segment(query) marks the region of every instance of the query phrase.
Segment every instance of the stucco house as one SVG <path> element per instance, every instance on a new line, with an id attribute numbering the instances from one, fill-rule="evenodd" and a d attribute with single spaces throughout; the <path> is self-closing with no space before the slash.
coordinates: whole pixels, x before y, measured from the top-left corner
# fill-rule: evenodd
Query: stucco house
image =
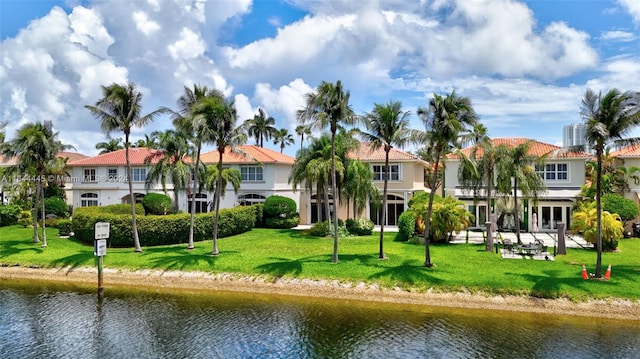
<path id="1" fill-rule="evenodd" d="M 399 215 L 408 207 L 408 201 L 416 191 L 428 191 L 424 184 L 424 169 L 429 164 L 413 155 L 393 147 L 389 154 L 389 175 L 387 201 L 387 225 L 396 226 Z M 362 142 L 358 149 L 349 153 L 348 158 L 357 159 L 370 165 L 374 176 L 373 182 L 382 193 L 383 187 L 383 173 L 385 158 L 385 151 L 381 148 L 373 150 L 370 142 Z M 299 189 L 300 197 L 300 224 L 309 224 L 318 222 L 318 201 L 315 189 L 311 192 L 302 185 Z M 381 211 L 373 209 L 370 203 L 359 216 L 369 218 L 376 224 L 381 224 Z M 338 217 L 344 220 L 352 216 L 352 209 L 347 209 L 346 203 L 341 203 L 338 208 Z M 329 202 L 333 203 L 331 197 Z"/>
<path id="2" fill-rule="evenodd" d="M 547 188 L 545 192 L 539 194 L 537 204 L 530 198 L 524 198 L 519 190 L 518 194 L 521 211 L 519 216 L 524 224 L 523 229 L 527 231 L 556 232 L 558 223 L 564 223 L 566 228 L 570 228 L 571 211 L 580 192 L 581 187 L 585 182 L 585 163 L 591 158 L 590 154 L 583 152 L 563 152 L 560 147 L 534 140 L 523 138 L 495 138 L 491 140 L 494 146 L 504 145 L 514 147 L 529 141 L 531 142 L 529 153 L 539 157 L 545 156 L 544 165 L 535 167 L 536 172 L 542 177 Z M 446 157 L 444 164 L 444 193 L 464 202 L 470 212 L 475 215 L 476 221 L 472 226 L 482 228 L 487 221 L 486 214 L 486 192 L 481 189 L 479 200 L 475 206 L 472 191 L 462 187 L 458 178 L 458 170 L 461 162 L 459 157 L 453 154 Z M 502 194 L 493 194 L 491 213 L 499 217 L 502 210 L 496 205 L 497 197 L 509 197 Z M 504 223 L 504 229 L 515 229 L 515 223 Z M 471 152 L 471 147 L 461 150 L 468 156 Z"/>

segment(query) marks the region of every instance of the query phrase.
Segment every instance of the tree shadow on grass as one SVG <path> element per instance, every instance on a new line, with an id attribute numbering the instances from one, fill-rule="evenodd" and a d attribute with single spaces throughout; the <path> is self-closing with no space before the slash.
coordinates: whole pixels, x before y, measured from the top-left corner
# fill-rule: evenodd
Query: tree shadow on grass
<path id="1" fill-rule="evenodd" d="M 44 248 L 41 248 L 42 242 L 33 242 L 32 239 L 26 239 L 24 240 L 0 240 L 0 252 L 2 255 L 2 257 L 8 257 L 15 254 L 19 253 L 23 253 L 26 251 L 30 251 L 36 253 L 42 253 Z M 27 248 L 26 245 L 31 245 Z"/>
<path id="2" fill-rule="evenodd" d="M 557 270 L 543 270 L 538 274 L 504 273 L 507 275 L 522 277 L 534 284 L 531 288 L 531 295 L 537 297 L 554 298 L 563 297 L 566 287 L 572 287 L 578 289 L 586 295 L 591 296 L 597 296 L 601 293 L 600 286 L 584 285 L 590 282 L 582 279 L 580 267 L 576 266 L 576 271 L 574 276 L 567 277 L 566 272 Z M 614 282 L 606 281 L 598 281 L 599 284 L 609 286 L 614 285 L 619 285 Z"/>
<path id="3" fill-rule="evenodd" d="M 281 277 L 285 275 L 291 275 L 296 276 L 302 273 L 302 264 L 307 261 L 303 259 L 289 260 L 291 259 L 271 257 L 272 258 L 268 258 L 274 262 L 266 263 L 254 268 L 258 270 L 263 273 L 278 277 Z"/>
<path id="4" fill-rule="evenodd" d="M 214 256 L 209 253 L 203 254 L 191 252 L 185 249 L 183 250 L 169 252 L 164 248 L 160 248 L 156 249 L 152 248 L 148 248 L 143 253 L 143 255 L 151 255 L 162 254 L 154 258 L 150 259 L 150 261 L 154 267 L 164 270 L 192 270 L 200 267 L 203 265 L 213 268 L 218 257 Z M 220 255 L 234 253 L 234 251 L 226 251 Z"/>
<path id="5" fill-rule="evenodd" d="M 369 277 L 371 279 L 387 279 L 412 285 L 418 285 L 429 284 L 433 285 L 442 284 L 443 280 L 435 277 L 429 273 L 431 269 L 425 267 L 414 260 L 408 260 L 397 266 L 383 268 L 380 272 Z"/>
<path id="6" fill-rule="evenodd" d="M 94 256 L 92 252 L 90 253 L 79 253 L 56 259 L 52 261 L 52 266 L 57 267 L 65 267 L 76 268 L 82 266 L 86 266 L 95 264 Z"/>

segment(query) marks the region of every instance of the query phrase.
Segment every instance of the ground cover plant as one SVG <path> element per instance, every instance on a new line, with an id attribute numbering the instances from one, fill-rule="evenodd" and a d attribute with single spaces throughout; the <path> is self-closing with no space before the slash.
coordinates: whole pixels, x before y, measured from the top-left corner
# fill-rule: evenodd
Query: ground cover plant
<path id="1" fill-rule="evenodd" d="M 195 250 L 187 250 L 184 245 L 145 247 L 143 253 L 136 253 L 128 249 L 109 248 L 104 260 L 105 268 L 172 270 L 235 273 L 242 276 L 263 276 L 269 280 L 276 278 L 305 278 L 334 280 L 353 283 L 377 283 L 380 287 L 422 290 L 432 288 L 437 291 L 467 291 L 491 294 L 518 294 L 549 298 L 566 297 L 576 301 L 591 298 L 615 298 L 640 299 L 640 287 L 636 284 L 640 273 L 640 239 L 621 239 L 617 252 L 603 252 L 603 263 L 612 265 L 611 281 L 583 280 L 581 276 L 582 263 L 593 273 L 594 250 L 568 248 L 566 256 L 557 256 L 555 261 L 507 260 L 494 253 L 487 253 L 483 244 L 441 244 L 432 246 L 433 268 L 424 268 L 423 246 L 393 240 L 396 233 L 385 233 L 387 260 L 379 260 L 376 246 L 378 233 L 369 236 L 351 237 L 342 241 L 340 263 L 332 263 L 332 238 L 311 237 L 301 230 L 257 228 L 248 232 L 219 240 L 220 256 L 211 256 L 211 240 L 196 244 Z M 45 249 L 31 242 L 31 229 L 16 225 L 0 228 L 0 266 L 78 267 L 95 266 L 92 246 L 70 239 L 56 238 L 57 230 L 48 228 L 49 247 Z"/>

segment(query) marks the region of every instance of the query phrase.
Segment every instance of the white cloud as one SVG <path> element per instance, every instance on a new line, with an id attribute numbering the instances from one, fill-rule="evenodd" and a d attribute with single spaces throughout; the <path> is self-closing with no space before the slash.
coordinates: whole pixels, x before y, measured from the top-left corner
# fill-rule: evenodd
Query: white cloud
<path id="1" fill-rule="evenodd" d="M 314 90 L 300 78 L 291 81 L 288 85 L 281 86 L 275 90 L 270 84 L 262 83 L 255 84 L 255 97 L 257 102 L 268 112 L 276 112 L 282 115 L 285 125 L 279 125 L 282 127 L 295 128 L 296 122 L 296 112 L 305 105 L 304 95 Z"/>
<path id="2" fill-rule="evenodd" d="M 132 15 L 132 19 L 139 31 L 140 31 L 147 36 L 160 30 L 160 26 L 155 21 L 149 20 L 147 14 L 141 11 L 135 11 Z"/>
<path id="3" fill-rule="evenodd" d="M 618 2 L 621 6 L 627 10 L 637 24 L 640 22 L 640 3 L 636 0 L 618 0 Z"/>
<path id="4" fill-rule="evenodd" d="M 615 30 L 616 31 L 607 31 L 602 33 L 600 37 L 601 40 L 607 41 L 628 42 L 636 40 L 637 36 L 631 32 Z"/>
<path id="5" fill-rule="evenodd" d="M 180 59 L 187 60 L 202 56 L 206 48 L 206 44 L 197 33 L 188 28 L 184 27 L 180 33 L 180 39 L 167 47 L 172 57 L 176 60 Z"/>

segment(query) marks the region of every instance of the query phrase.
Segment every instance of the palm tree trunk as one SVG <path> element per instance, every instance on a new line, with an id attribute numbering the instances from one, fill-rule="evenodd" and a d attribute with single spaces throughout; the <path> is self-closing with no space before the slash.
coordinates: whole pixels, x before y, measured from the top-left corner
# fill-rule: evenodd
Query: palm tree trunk
<path id="1" fill-rule="evenodd" d="M 44 175 L 42 175 L 39 179 L 38 184 L 41 188 L 40 192 L 41 196 L 40 201 L 41 199 L 42 219 L 41 217 L 42 223 L 42 243 L 41 248 L 47 248 L 46 227 L 45 221 L 46 217 L 44 196 L 45 198 L 43 183 L 43 179 Z"/>
<path id="2" fill-rule="evenodd" d="M 212 255 L 218 255 L 219 251 L 217 245 L 218 230 L 219 220 L 219 210 L 221 193 L 222 179 L 222 172 L 223 168 L 222 166 L 223 154 L 224 148 L 221 152 L 219 149 L 218 175 L 217 183 L 216 188 L 214 193 L 215 215 L 213 234 L 213 246 Z"/>
<path id="3" fill-rule="evenodd" d="M 517 179 L 514 175 L 514 188 L 513 192 L 514 196 L 514 220 L 516 229 L 515 233 L 516 233 L 517 242 L 518 244 L 522 244 L 522 242 L 520 236 L 520 227 L 518 211 L 517 192 Z"/>
<path id="4" fill-rule="evenodd" d="M 328 224 L 328 226 L 330 233 L 333 226 L 333 225 L 330 208 L 329 200 L 328 181 L 325 181 L 324 185 L 323 186 L 323 199 L 325 210 L 325 217 Z"/>
<path id="5" fill-rule="evenodd" d="M 191 197 L 190 220 L 190 225 L 188 243 L 188 249 L 194 249 L 194 230 L 195 208 L 195 203 L 196 205 L 195 199 L 196 193 L 198 186 L 198 181 L 200 157 L 201 145 L 202 144 L 198 143 L 194 173 L 194 179 L 192 189 Z"/>
<path id="6" fill-rule="evenodd" d="M 602 240 L 602 219 L 601 196 L 602 168 L 602 151 L 600 146 L 596 154 L 597 160 L 596 185 L 596 226 L 596 243 L 597 257 L 595 277 L 600 279 L 602 276 L 602 249 L 603 245 Z"/>
<path id="7" fill-rule="evenodd" d="M 135 209 L 135 199 L 133 194 L 132 181 L 132 173 L 130 164 L 129 151 L 129 135 L 127 132 L 125 135 L 125 154 L 127 174 L 129 192 L 130 196 L 130 200 L 132 216 L 132 228 L 134 244 L 135 248 L 135 252 L 142 252 L 142 250 L 138 234 L 137 227 L 137 223 Z"/>
<path id="8" fill-rule="evenodd" d="M 440 160 L 440 148 L 438 145 L 436 152 L 434 171 L 432 179 L 430 186 L 430 190 L 428 206 L 427 213 L 427 218 L 424 218 L 425 228 L 424 236 L 425 244 L 425 267 L 432 267 L 429 245 L 430 231 L 430 223 L 432 214 L 433 204 L 435 193 L 435 184 L 436 186 L 438 168 Z"/>
<path id="9" fill-rule="evenodd" d="M 41 196 L 40 191 L 41 190 L 40 186 L 36 185 L 36 192 L 34 200 L 33 223 L 34 234 L 33 237 L 33 243 L 38 243 L 40 242 L 38 230 L 38 215 L 40 196 Z"/>
<path id="10" fill-rule="evenodd" d="M 383 190 L 382 215 L 380 226 L 379 251 L 379 259 L 384 259 L 385 257 L 383 245 L 384 233 L 384 228 L 386 223 L 387 209 L 387 202 L 388 180 L 388 175 L 389 167 L 388 169 L 389 159 L 389 151 L 388 152 L 385 147 L 385 163 L 383 172 L 384 180 Z"/>
<path id="11" fill-rule="evenodd" d="M 332 124 L 331 145 L 331 168 L 332 184 L 333 206 L 333 221 L 334 225 L 333 232 L 334 239 L 333 250 L 333 254 L 332 263 L 338 263 L 338 229 L 337 208 L 338 198 L 336 177 L 335 156 L 335 136 L 336 130 Z"/>

